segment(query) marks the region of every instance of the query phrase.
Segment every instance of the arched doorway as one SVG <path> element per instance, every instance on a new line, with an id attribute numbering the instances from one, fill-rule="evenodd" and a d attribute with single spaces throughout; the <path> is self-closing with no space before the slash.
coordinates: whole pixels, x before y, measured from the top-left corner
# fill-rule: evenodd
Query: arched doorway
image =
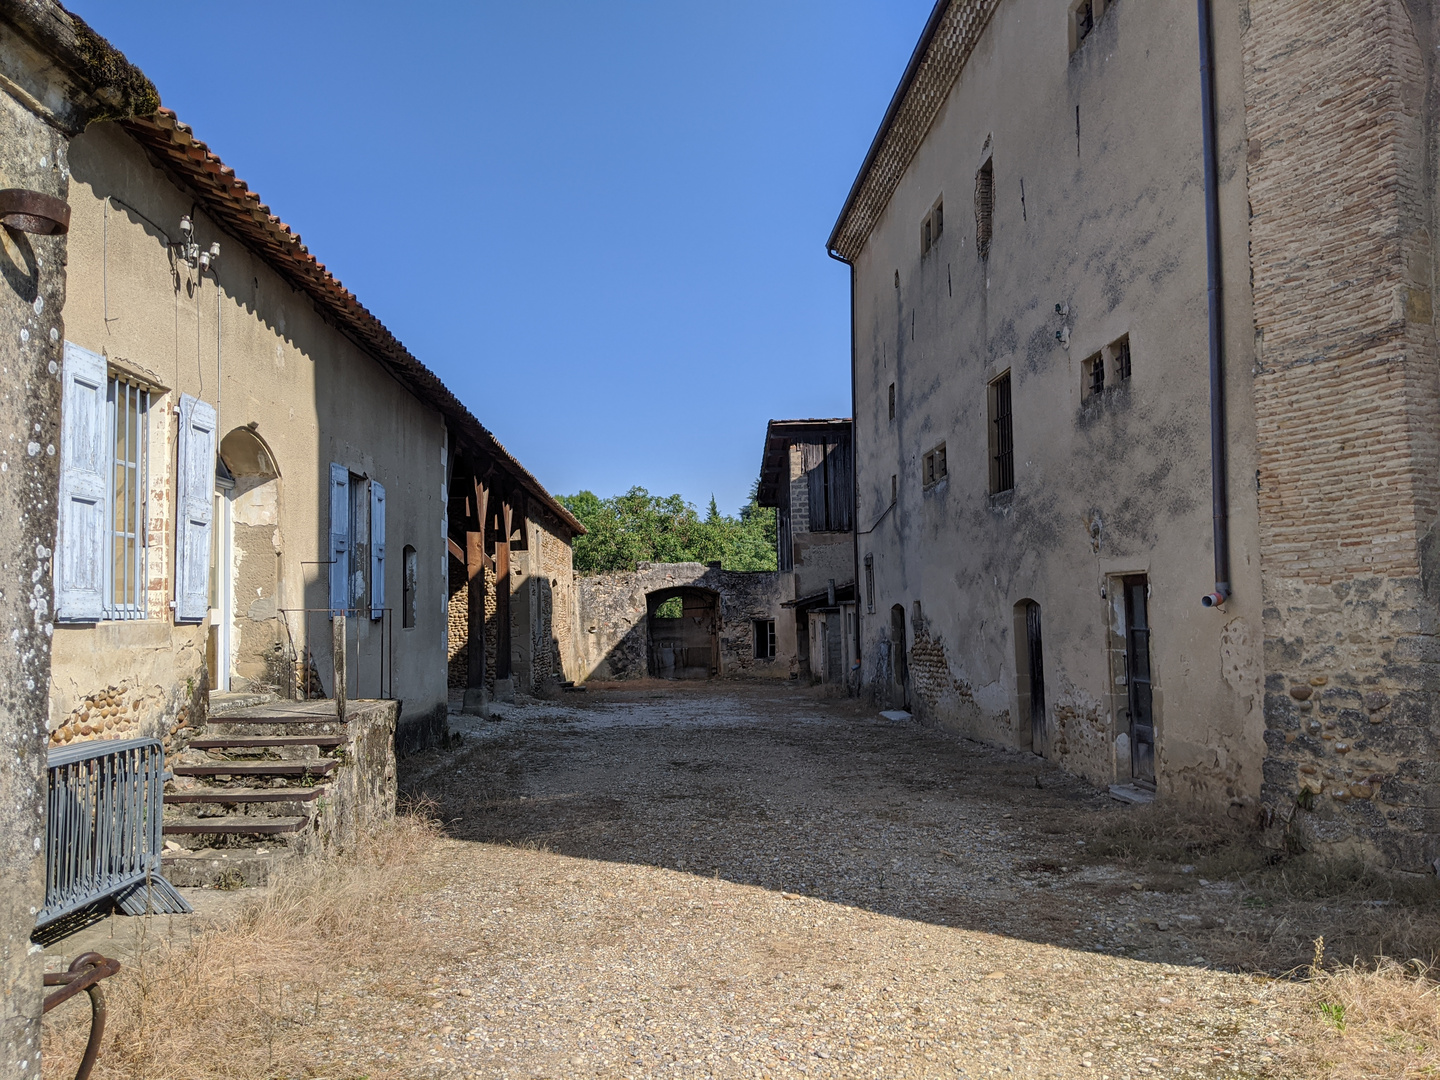
<path id="1" fill-rule="evenodd" d="M 683 587 L 656 591 L 647 595 L 649 672 L 652 677 L 666 679 L 707 679 L 719 674 L 718 612 L 718 594 L 706 589 Z"/>
<path id="2" fill-rule="evenodd" d="M 1016 655 L 1017 700 L 1018 706 L 1017 729 L 1019 747 L 1030 749 L 1035 755 L 1046 756 L 1047 730 L 1041 614 L 1041 605 L 1029 598 L 1015 604 L 1013 621 Z"/>
<path id="3" fill-rule="evenodd" d="M 904 710 L 909 708 L 909 689 L 906 623 L 904 606 L 896 603 L 891 611 L 890 647 L 891 651 L 891 708 Z"/>
<path id="4" fill-rule="evenodd" d="M 279 689 L 284 679 L 283 648 L 279 625 L 280 474 L 271 448 L 252 428 L 240 426 L 221 439 L 217 464 L 211 575 L 211 628 L 207 649 L 212 681 L 216 690 Z"/>

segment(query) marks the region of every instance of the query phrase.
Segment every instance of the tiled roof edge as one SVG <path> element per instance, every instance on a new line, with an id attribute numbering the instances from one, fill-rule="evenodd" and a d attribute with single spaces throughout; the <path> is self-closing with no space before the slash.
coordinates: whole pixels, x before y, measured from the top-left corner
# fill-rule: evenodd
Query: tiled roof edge
<path id="1" fill-rule="evenodd" d="M 832 256 L 852 264 L 880 218 L 963 69 L 1000 0 L 938 0 L 826 244 Z"/>
<path id="2" fill-rule="evenodd" d="M 296 287 L 309 295 L 319 308 L 418 399 L 439 411 L 464 443 L 496 459 L 518 484 L 543 502 L 548 510 L 577 535 L 585 534 L 584 526 L 527 470 L 499 442 L 433 372 L 409 352 L 380 321 L 311 254 L 295 232 L 270 211 L 269 207 L 168 109 L 161 109 L 151 116 L 120 121 L 123 128 L 142 145 L 165 171 L 191 191 L 209 216 Z"/>

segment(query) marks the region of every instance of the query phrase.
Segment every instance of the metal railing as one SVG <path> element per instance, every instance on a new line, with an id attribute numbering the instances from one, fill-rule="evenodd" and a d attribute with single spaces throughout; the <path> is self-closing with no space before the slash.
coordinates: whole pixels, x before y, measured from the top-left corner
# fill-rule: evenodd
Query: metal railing
<path id="1" fill-rule="evenodd" d="M 294 667 L 285 694 L 287 698 L 306 700 L 316 697 L 337 697 L 333 674 L 336 667 L 334 622 L 336 615 L 343 616 L 345 656 L 340 657 L 344 697 L 350 699 L 366 697 L 372 689 L 374 699 L 387 700 L 394 698 L 393 675 L 394 657 L 393 609 L 352 608 L 339 611 L 326 607 L 279 609 L 290 645 L 288 659 Z M 333 675 L 328 692 L 320 680 L 321 667 L 318 658 L 326 649 L 331 655 L 323 670 Z M 371 617 L 372 611 L 380 611 L 380 618 Z M 322 643 L 325 650 L 316 651 Z"/>
<path id="2" fill-rule="evenodd" d="M 49 752 L 46 828 L 46 901 L 36 920 L 38 929 L 109 897 L 126 914 L 190 913 L 190 906 L 161 875 L 164 757 L 163 745 L 156 738 L 89 742 Z"/>

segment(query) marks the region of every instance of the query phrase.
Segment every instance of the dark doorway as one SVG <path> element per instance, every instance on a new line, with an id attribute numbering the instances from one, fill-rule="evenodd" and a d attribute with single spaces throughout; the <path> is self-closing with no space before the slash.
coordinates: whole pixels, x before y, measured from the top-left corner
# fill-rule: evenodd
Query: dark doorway
<path id="1" fill-rule="evenodd" d="M 1046 708 L 1043 666 L 1043 649 L 1040 604 L 1030 600 L 1025 607 L 1026 652 L 1029 684 L 1029 709 L 1031 748 L 1035 754 L 1044 756 L 1046 743 Z"/>
<path id="2" fill-rule="evenodd" d="M 1125 667 L 1130 725 L 1131 764 L 1133 781 L 1153 787 L 1155 783 L 1155 737 L 1148 609 L 1148 579 L 1142 575 L 1124 578 L 1126 633 Z"/>
<path id="3" fill-rule="evenodd" d="M 648 597 L 649 615 L 649 662 L 651 676 L 666 679 L 707 679 L 718 674 L 718 598 L 715 593 L 697 589 L 672 590 L 653 593 Z"/>
<path id="4" fill-rule="evenodd" d="M 905 614 L 903 605 L 897 604 L 892 607 L 891 622 L 892 708 L 909 709 L 907 643 Z"/>

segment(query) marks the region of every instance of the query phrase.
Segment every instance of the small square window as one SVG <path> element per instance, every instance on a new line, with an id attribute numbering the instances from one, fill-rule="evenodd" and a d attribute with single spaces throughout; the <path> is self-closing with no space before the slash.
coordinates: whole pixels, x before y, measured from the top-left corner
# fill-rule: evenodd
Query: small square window
<path id="1" fill-rule="evenodd" d="M 932 245 L 932 220 L 928 218 L 924 221 L 922 228 L 922 254 L 928 254 Z"/>
<path id="2" fill-rule="evenodd" d="M 895 419 L 896 411 L 896 388 L 894 383 L 890 383 L 888 390 L 888 417 L 891 422 Z"/>
<path id="3" fill-rule="evenodd" d="M 937 241 L 943 233 L 944 223 L 944 212 L 943 201 L 937 203 L 933 211 L 932 216 L 934 227 L 934 236 Z"/>

